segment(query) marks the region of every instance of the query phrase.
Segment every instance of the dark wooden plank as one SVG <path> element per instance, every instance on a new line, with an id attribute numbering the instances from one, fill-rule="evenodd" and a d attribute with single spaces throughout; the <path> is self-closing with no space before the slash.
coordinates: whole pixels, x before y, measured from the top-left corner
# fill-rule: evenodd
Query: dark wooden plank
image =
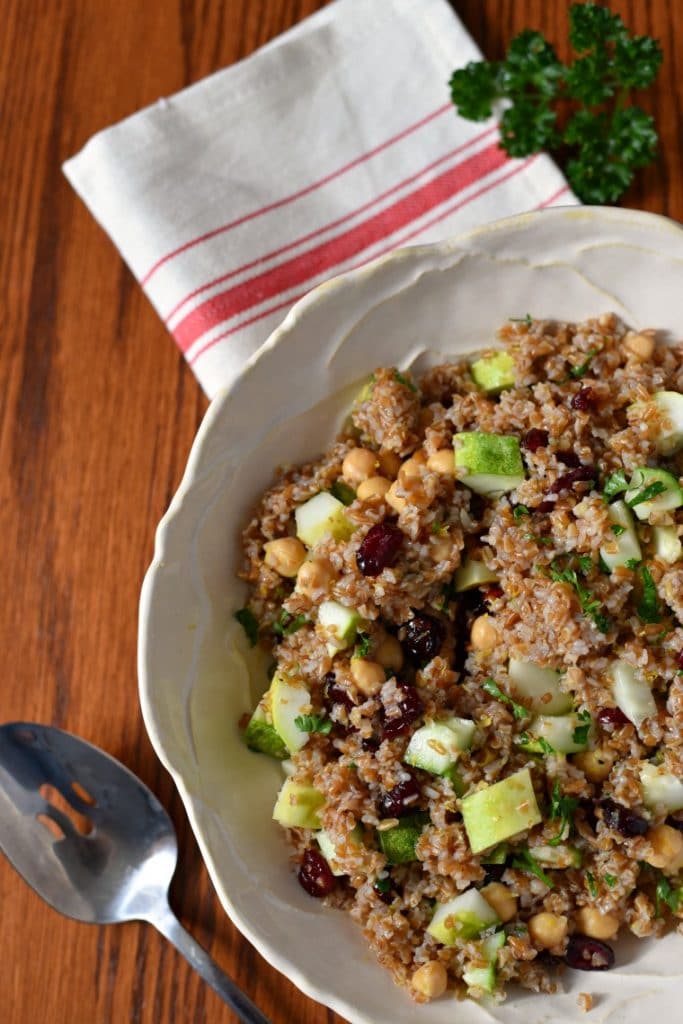
<path id="1" fill-rule="evenodd" d="M 4 573 L 4 598 L 0 606 L 0 645 L 4 658 L 0 719 L 36 719 L 58 723 L 111 750 L 151 785 L 170 810 L 179 831 L 181 868 L 173 886 L 173 901 L 186 924 L 278 1024 L 333 1024 L 341 1019 L 305 999 L 253 951 L 227 919 L 215 898 L 177 794 L 156 760 L 144 732 L 137 703 L 135 657 L 138 591 L 152 548 L 154 528 L 177 485 L 206 401 L 156 316 L 112 246 L 64 181 L 59 165 L 99 129 L 249 53 L 319 7 L 319 0 L 145 0 L 60 1 L 5 0 L 0 38 L 0 208 L 2 212 L 0 255 L 0 396 L 0 560 Z M 2 1019 L 8 1024 L 111 1024 L 126 1021 L 142 1024 L 234 1024 L 235 1018 L 149 927 L 91 928 L 57 917 L 0 861 Z M 659 0 L 644 4 L 623 0 L 612 4 L 637 31 L 656 33 L 665 43 L 666 61 L 659 85 L 644 101 L 656 115 L 664 143 L 660 161 L 641 175 L 626 202 L 683 219 L 683 180 L 677 172 L 683 156 L 683 6 Z M 539 27 L 564 47 L 567 5 L 559 0 L 457 0 L 457 11 L 488 56 L 501 56 L 510 37 L 525 26 Z"/>

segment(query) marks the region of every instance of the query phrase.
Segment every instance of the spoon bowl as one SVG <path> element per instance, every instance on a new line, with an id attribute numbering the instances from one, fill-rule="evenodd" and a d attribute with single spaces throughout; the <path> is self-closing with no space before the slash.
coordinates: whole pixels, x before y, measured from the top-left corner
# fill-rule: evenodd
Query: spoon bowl
<path id="1" fill-rule="evenodd" d="M 177 842 L 173 824 L 162 805 L 145 785 L 116 759 L 78 737 L 53 727 L 29 723 L 12 723 L 0 726 L 0 848 L 17 871 L 40 896 L 63 915 L 88 923 L 107 924 L 135 920 L 146 920 L 163 933 L 246 1024 L 269 1024 L 265 1017 L 229 979 L 178 922 L 168 903 L 168 889 L 177 864 Z"/>

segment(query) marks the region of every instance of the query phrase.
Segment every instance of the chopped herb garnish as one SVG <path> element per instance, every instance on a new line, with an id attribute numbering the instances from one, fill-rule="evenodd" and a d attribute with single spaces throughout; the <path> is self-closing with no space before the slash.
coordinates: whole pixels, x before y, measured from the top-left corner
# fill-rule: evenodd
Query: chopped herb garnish
<path id="1" fill-rule="evenodd" d="M 625 531 L 625 527 L 616 523 L 611 524 L 611 529 L 614 535 L 617 537 L 621 536 Z"/>
<path id="2" fill-rule="evenodd" d="M 528 507 L 522 504 L 519 504 L 514 507 L 512 515 L 515 520 L 519 522 L 523 517 L 531 515 L 530 511 Z"/>
<path id="3" fill-rule="evenodd" d="M 683 887 L 673 888 L 667 878 L 662 875 L 657 884 L 655 892 L 656 911 L 657 917 L 661 917 L 661 912 L 662 904 L 666 904 L 673 913 L 677 912 L 683 899 Z"/>
<path id="4" fill-rule="evenodd" d="M 548 844 L 554 846 L 567 839 L 571 832 L 574 813 L 578 805 L 578 800 L 563 794 L 561 788 L 559 780 L 555 780 L 551 794 L 550 815 L 551 820 L 559 819 L 560 825 L 557 835 Z"/>
<path id="5" fill-rule="evenodd" d="M 595 881 L 593 874 L 589 871 L 585 871 L 585 876 L 588 890 L 592 898 L 596 898 L 598 894 L 598 887 Z"/>
<path id="6" fill-rule="evenodd" d="M 625 563 L 625 567 L 629 568 L 629 569 L 633 570 L 637 569 L 640 564 L 640 560 L 635 558 L 631 558 Z"/>
<path id="7" fill-rule="evenodd" d="M 417 392 L 418 390 L 414 383 L 408 378 L 397 370 L 395 370 L 394 374 L 394 378 L 397 382 L 406 387 L 413 392 Z"/>
<path id="8" fill-rule="evenodd" d="M 445 524 L 437 520 L 434 520 L 431 525 L 431 532 L 437 536 L 443 533 L 445 528 Z"/>
<path id="9" fill-rule="evenodd" d="M 627 490 L 629 486 L 624 470 L 619 470 L 611 475 L 606 481 L 603 490 L 604 498 L 609 499 Z"/>
<path id="10" fill-rule="evenodd" d="M 666 491 L 666 485 L 661 481 L 655 481 L 639 491 L 631 498 L 626 501 L 627 505 L 632 508 L 653 498 Z"/>
<path id="11" fill-rule="evenodd" d="M 528 326 L 531 326 L 533 322 L 532 316 L 527 312 L 524 317 L 508 317 L 509 322 L 518 323 L 524 323 Z"/>
<path id="12" fill-rule="evenodd" d="M 618 881 L 617 877 L 611 874 L 606 874 L 602 877 L 605 883 L 609 888 L 614 888 Z"/>
<path id="13" fill-rule="evenodd" d="M 569 371 L 570 377 L 576 380 L 585 376 L 594 358 L 598 353 L 598 349 L 591 349 L 587 354 L 586 360 L 582 364 L 571 367 Z"/>
<path id="14" fill-rule="evenodd" d="M 377 878 L 374 883 L 374 889 L 380 893 L 384 894 L 390 892 L 392 888 L 392 883 L 389 877 L 385 878 Z"/>
<path id="15" fill-rule="evenodd" d="M 582 573 L 585 575 L 589 573 L 592 569 L 594 564 L 592 559 L 590 555 L 580 555 L 576 557 Z"/>
<path id="16" fill-rule="evenodd" d="M 513 715 L 517 719 L 522 719 L 528 717 L 530 713 L 527 709 L 517 703 L 500 689 L 500 688 L 493 679 L 489 678 L 482 683 L 482 689 L 501 702 L 511 707 Z"/>
<path id="17" fill-rule="evenodd" d="M 534 874 L 537 877 L 549 888 L 553 888 L 554 884 L 551 878 L 546 874 L 527 848 L 522 848 L 512 861 L 512 867 Z"/>
<path id="18" fill-rule="evenodd" d="M 251 647 L 256 646 L 258 638 L 258 621 L 255 615 L 247 606 L 234 613 L 234 617 L 244 630 Z"/>
<path id="19" fill-rule="evenodd" d="M 572 734 L 573 742 L 578 745 L 582 745 L 587 742 L 589 733 L 592 725 L 592 721 L 590 713 L 585 709 L 578 714 L 581 724 L 575 727 Z"/>
<path id="20" fill-rule="evenodd" d="M 304 614 L 300 614 L 293 616 L 284 609 L 280 615 L 279 619 L 273 623 L 272 630 L 275 634 L 286 637 L 291 635 L 307 624 L 308 620 Z"/>
<path id="21" fill-rule="evenodd" d="M 609 619 L 601 612 L 602 605 L 584 585 L 575 570 L 569 567 L 563 568 L 557 558 L 551 565 L 550 570 L 551 579 L 555 582 L 562 582 L 567 583 L 575 589 L 583 612 L 591 619 L 599 630 L 604 633 L 608 632 L 610 625 Z M 581 566 L 580 558 L 584 556 L 579 556 L 579 565 Z"/>
<path id="22" fill-rule="evenodd" d="M 331 731 L 333 724 L 332 720 L 315 714 L 311 715 L 299 715 L 294 720 L 296 727 L 303 732 L 310 733 L 319 733 L 327 736 Z"/>
<path id="23" fill-rule="evenodd" d="M 354 657 L 359 658 L 365 658 L 369 654 L 372 644 L 371 637 L 367 634 L 362 632 L 358 634 L 358 641 L 354 650 Z"/>
<path id="24" fill-rule="evenodd" d="M 350 505 L 355 500 L 356 496 L 355 492 L 352 487 L 342 480 L 336 480 L 331 489 L 331 494 L 346 506 Z"/>
<path id="25" fill-rule="evenodd" d="M 647 566 L 641 566 L 639 570 L 642 582 L 642 595 L 636 609 L 638 615 L 642 621 L 649 624 L 661 622 L 656 585 Z"/>
<path id="26" fill-rule="evenodd" d="M 531 540 L 542 546 L 552 546 L 554 542 L 552 537 L 547 537 L 541 536 L 532 532 L 524 533 L 524 539 Z"/>

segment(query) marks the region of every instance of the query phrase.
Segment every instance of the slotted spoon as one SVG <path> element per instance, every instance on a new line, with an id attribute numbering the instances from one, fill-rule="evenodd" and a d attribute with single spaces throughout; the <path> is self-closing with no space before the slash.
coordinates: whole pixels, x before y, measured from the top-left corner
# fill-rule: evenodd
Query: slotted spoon
<path id="1" fill-rule="evenodd" d="M 177 840 L 171 820 L 152 792 L 122 764 L 93 745 L 57 728 L 31 723 L 11 723 L 0 727 L 0 847 L 19 874 L 58 912 L 84 922 L 103 924 L 142 920 L 154 925 L 175 947 L 245 1024 L 270 1024 L 262 1014 L 181 925 L 168 903 L 168 888 L 177 863 Z"/>

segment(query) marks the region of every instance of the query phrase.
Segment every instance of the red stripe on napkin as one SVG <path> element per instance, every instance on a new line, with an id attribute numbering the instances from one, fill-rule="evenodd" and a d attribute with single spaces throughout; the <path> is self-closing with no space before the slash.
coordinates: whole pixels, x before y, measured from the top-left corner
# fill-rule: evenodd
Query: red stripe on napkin
<path id="1" fill-rule="evenodd" d="M 509 160 L 495 141 L 486 148 L 461 162 L 363 222 L 312 249 L 206 300 L 179 322 L 172 333 L 183 353 L 205 333 L 222 322 L 247 310 L 332 268 L 412 222 L 504 164 Z"/>

